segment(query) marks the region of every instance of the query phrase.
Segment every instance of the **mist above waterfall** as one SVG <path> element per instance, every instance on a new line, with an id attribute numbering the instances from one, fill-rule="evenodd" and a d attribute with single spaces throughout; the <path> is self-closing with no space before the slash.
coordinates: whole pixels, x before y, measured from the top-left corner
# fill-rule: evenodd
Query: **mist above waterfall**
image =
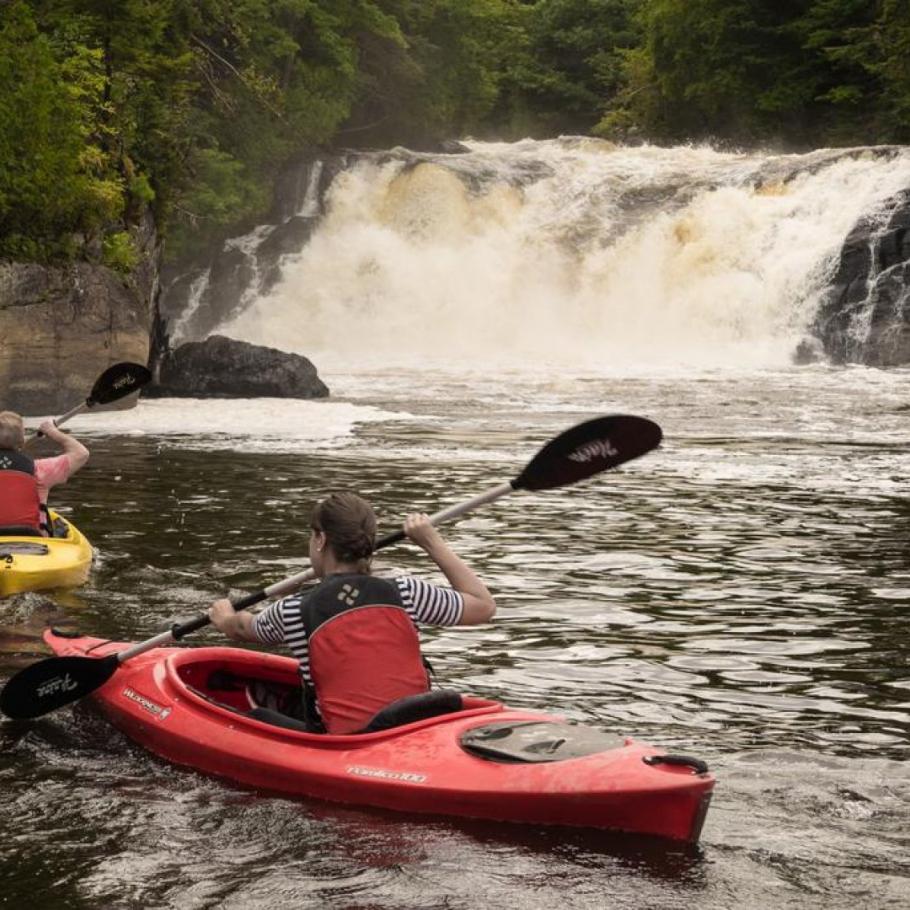
<path id="1" fill-rule="evenodd" d="M 335 177 L 324 200 L 325 214 L 301 251 L 283 259 L 281 280 L 267 293 L 256 297 L 220 331 L 237 338 L 304 353 L 329 366 L 463 362 L 509 366 L 536 361 L 607 366 L 770 367 L 787 364 L 817 309 L 847 234 L 862 216 L 887 216 L 889 199 L 910 184 L 910 152 L 830 151 L 794 156 L 724 153 L 704 147 L 620 147 L 586 138 L 514 143 L 470 143 L 470 154 L 422 155 L 407 152 L 361 157 Z"/>

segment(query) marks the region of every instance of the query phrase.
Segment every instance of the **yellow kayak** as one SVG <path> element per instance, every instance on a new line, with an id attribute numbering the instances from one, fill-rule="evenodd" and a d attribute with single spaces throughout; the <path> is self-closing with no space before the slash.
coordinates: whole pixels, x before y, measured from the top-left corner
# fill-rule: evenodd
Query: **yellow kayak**
<path id="1" fill-rule="evenodd" d="M 82 533 L 71 523 L 66 521 L 52 511 L 55 526 L 66 528 L 66 536 L 49 538 L 33 536 L 0 536 L 0 597 L 24 592 L 82 585 L 88 577 L 93 555 L 92 547 Z"/>

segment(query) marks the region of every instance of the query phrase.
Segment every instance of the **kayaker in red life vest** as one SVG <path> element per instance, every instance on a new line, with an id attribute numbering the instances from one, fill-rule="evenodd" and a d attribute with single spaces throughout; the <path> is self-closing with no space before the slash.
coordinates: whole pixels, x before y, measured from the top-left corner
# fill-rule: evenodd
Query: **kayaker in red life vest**
<path id="1" fill-rule="evenodd" d="M 89 450 L 73 437 L 60 431 L 50 419 L 41 423 L 39 429 L 47 437 L 62 446 L 63 454 L 54 457 L 33 459 L 24 452 L 25 438 L 22 416 L 12 411 L 1 411 L 0 416 L 0 530 L 47 536 L 51 533 L 47 505 L 48 495 L 51 488 L 66 481 L 86 463 L 89 457 Z"/>
<path id="2" fill-rule="evenodd" d="M 431 683 L 419 647 L 418 623 L 441 626 L 472 625 L 489 622 L 497 609 L 493 597 L 471 568 L 450 548 L 425 514 L 410 514 L 403 525 L 406 536 L 426 552 L 450 582 L 451 587 L 435 585 L 406 574 L 385 580 L 369 574 L 376 533 L 376 519 L 371 505 L 355 493 L 334 493 L 316 505 L 312 513 L 309 558 L 320 583 L 308 592 L 278 600 L 257 616 L 245 611 L 235 612 L 227 599 L 215 601 L 208 611 L 212 624 L 235 640 L 287 645 L 300 662 L 302 698 L 298 704 L 281 706 L 283 711 L 305 721 L 311 731 L 344 734 L 362 731 L 381 709 L 405 697 L 428 692 Z"/>

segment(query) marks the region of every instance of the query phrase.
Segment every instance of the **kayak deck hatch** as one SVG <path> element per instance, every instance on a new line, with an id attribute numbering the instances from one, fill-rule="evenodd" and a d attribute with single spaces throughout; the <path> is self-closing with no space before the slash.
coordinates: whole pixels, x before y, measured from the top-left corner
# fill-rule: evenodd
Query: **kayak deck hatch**
<path id="1" fill-rule="evenodd" d="M 552 762 L 583 757 L 623 747 L 626 739 L 596 729 L 559 722 L 528 722 L 495 723 L 473 728 L 462 735 L 460 741 L 461 747 L 470 753 L 488 760 L 503 762 Z"/>

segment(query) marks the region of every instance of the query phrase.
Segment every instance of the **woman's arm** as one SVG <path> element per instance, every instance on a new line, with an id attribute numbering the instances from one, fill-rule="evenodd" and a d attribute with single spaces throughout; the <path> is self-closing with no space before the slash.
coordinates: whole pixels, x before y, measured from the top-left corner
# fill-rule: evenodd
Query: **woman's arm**
<path id="1" fill-rule="evenodd" d="M 437 529 L 431 524 L 427 515 L 423 513 L 416 513 L 408 516 L 404 523 L 404 533 L 427 553 L 446 577 L 453 589 L 459 592 L 464 600 L 464 609 L 460 625 L 471 625 L 489 622 L 495 614 L 496 608 L 495 600 L 478 576 L 446 543 Z"/>
<path id="2" fill-rule="evenodd" d="M 219 599 L 212 604 L 208 612 L 209 617 L 213 625 L 229 638 L 240 641 L 255 642 L 259 641 L 253 630 L 254 615 L 245 610 L 235 611 L 228 599 Z"/>

